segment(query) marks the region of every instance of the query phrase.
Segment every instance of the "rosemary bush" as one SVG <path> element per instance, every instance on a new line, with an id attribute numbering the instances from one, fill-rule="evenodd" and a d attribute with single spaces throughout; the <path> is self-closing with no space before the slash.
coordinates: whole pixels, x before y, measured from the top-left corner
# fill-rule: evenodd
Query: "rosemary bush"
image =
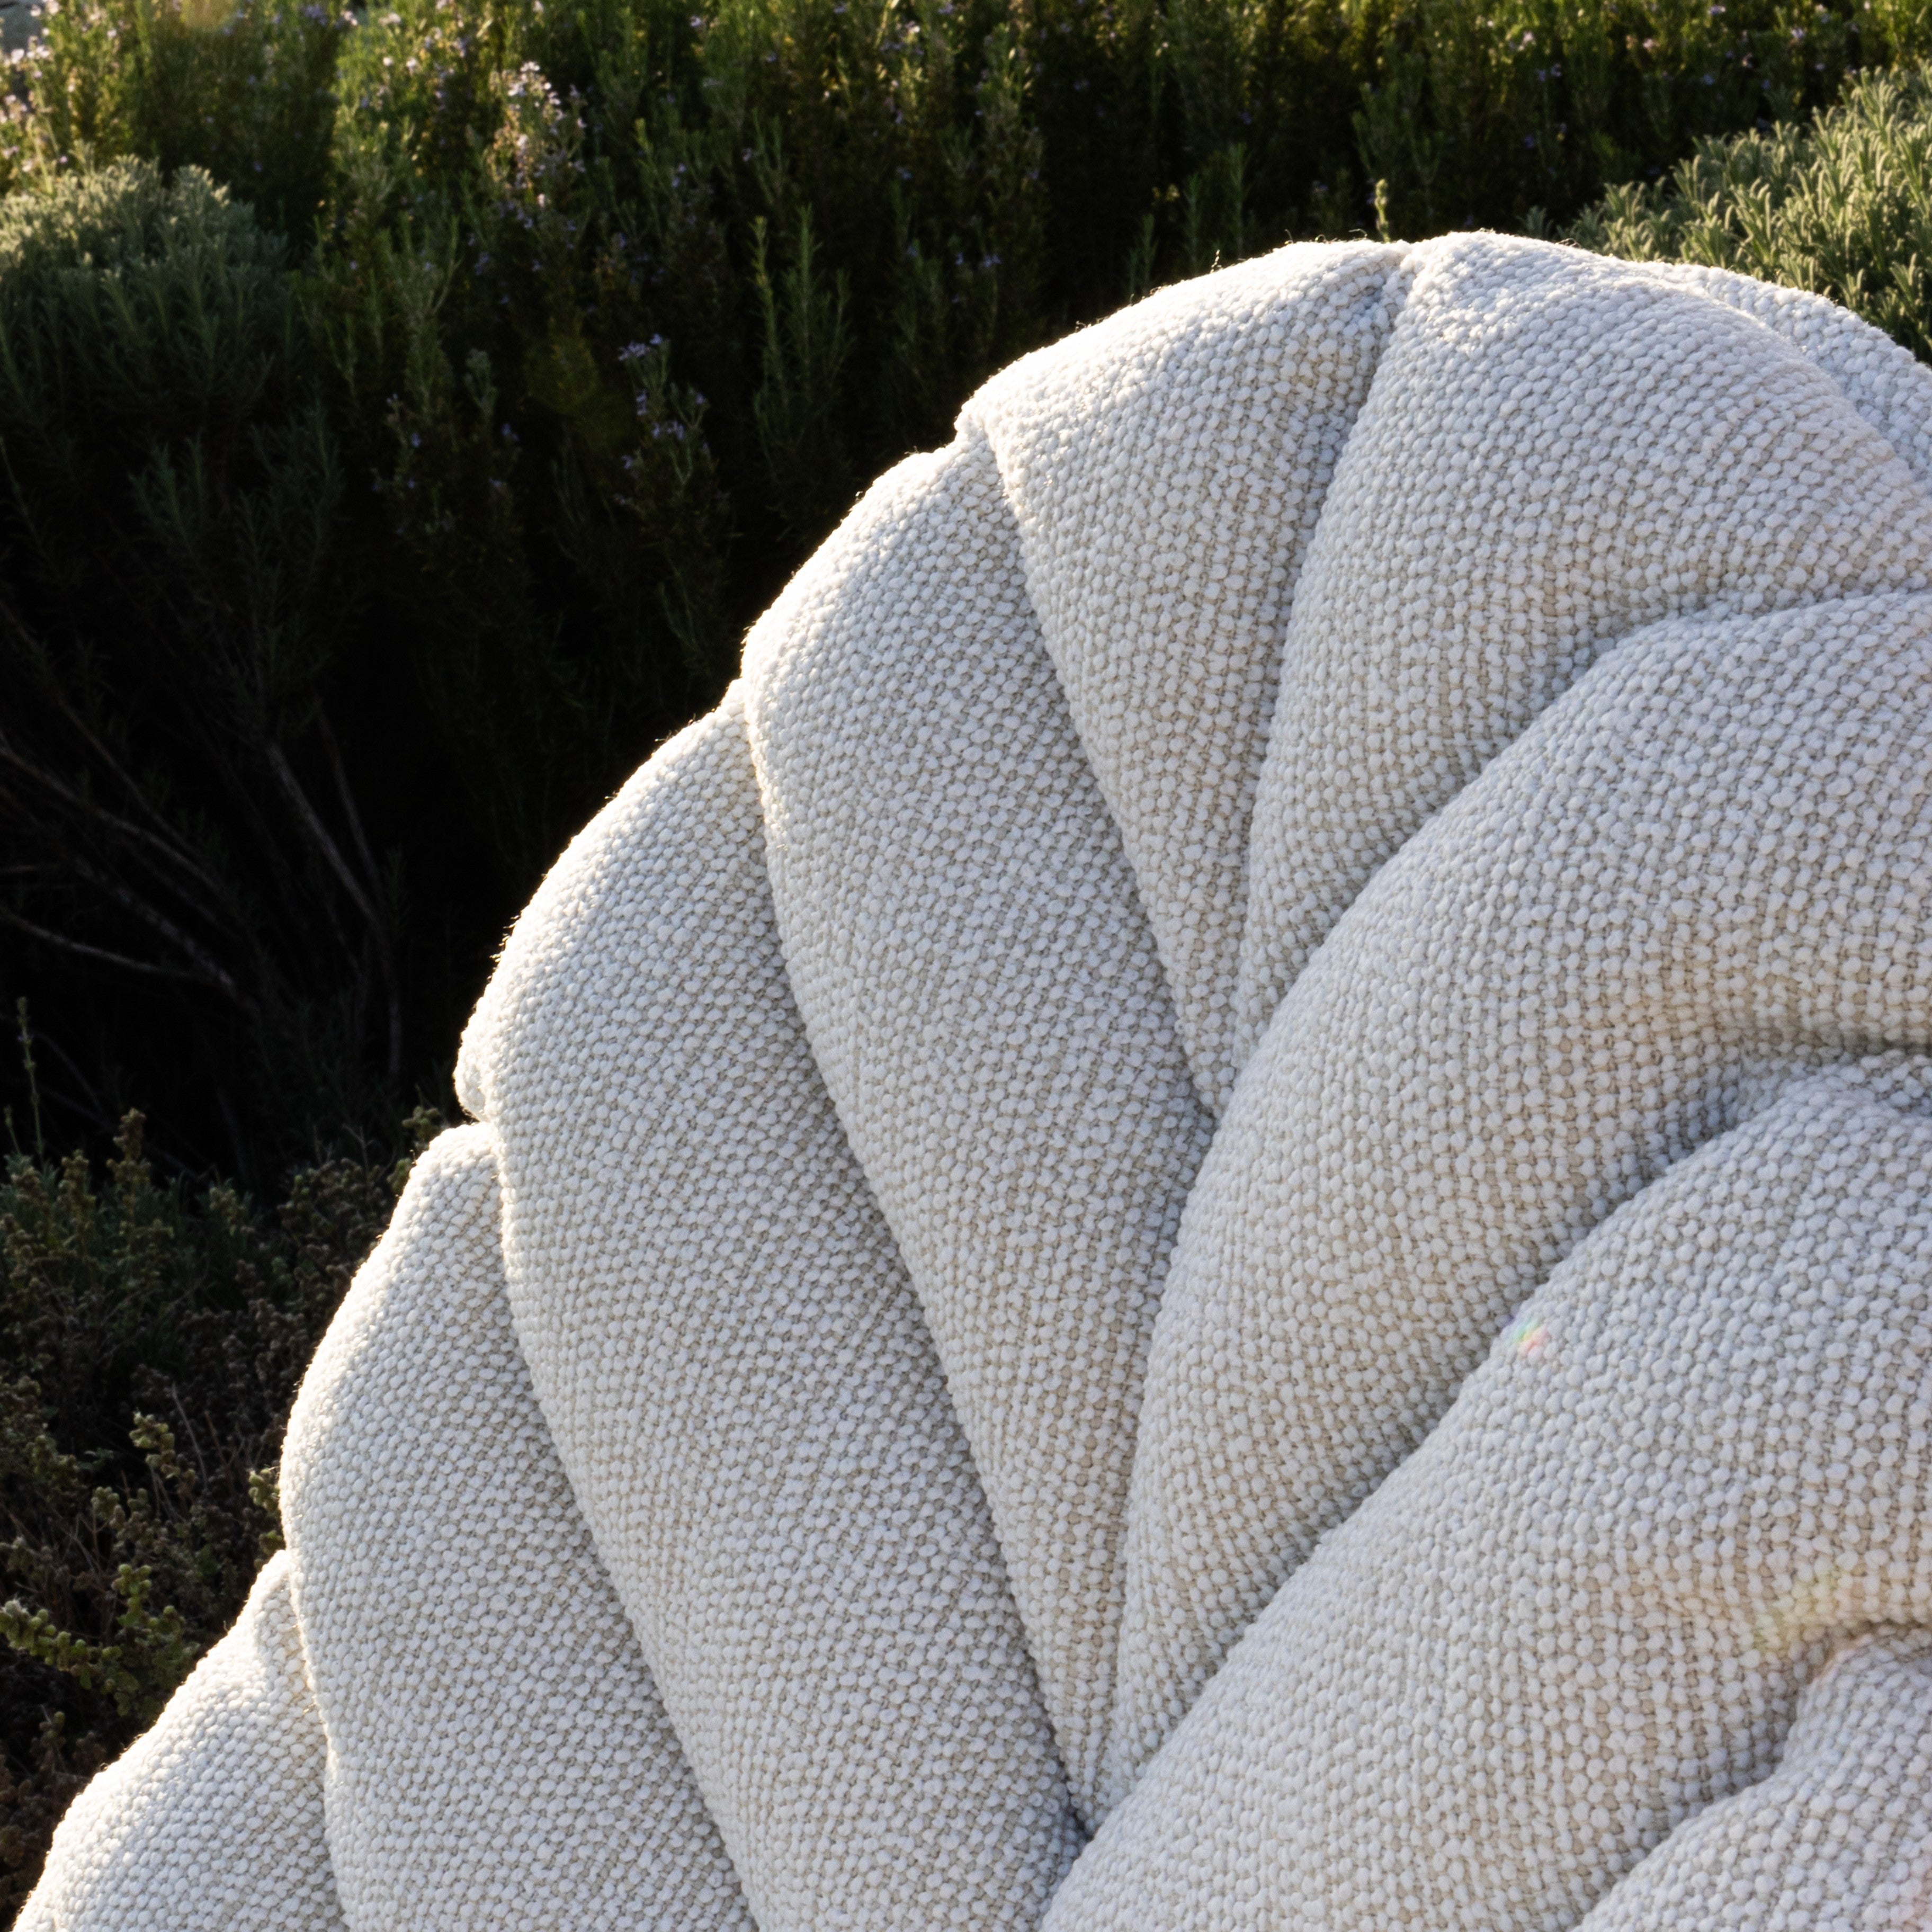
<path id="1" fill-rule="evenodd" d="M 8 1156 L 0 1186 L 0 1532 L 9 1595 L 0 1616 L 0 1912 L 10 1918 L 32 1887 L 54 1823 L 88 1775 L 133 1741 L 238 1610 L 262 1560 L 280 1544 L 275 1474 L 283 1430 L 298 1378 L 354 1270 L 385 1224 L 413 1156 L 440 1122 L 427 1112 L 408 1123 L 400 1160 L 339 1157 L 296 1171 L 272 1215 L 230 1187 L 159 1182 L 145 1154 L 142 1117 L 130 1114 L 100 1173 L 80 1154 L 54 1162 L 32 1132 Z"/>
<path id="2" fill-rule="evenodd" d="M 562 841 L 661 739 L 712 701 L 734 671 L 743 628 L 870 478 L 906 451 L 944 440 L 958 404 L 994 368 L 1156 285 L 1308 235 L 1424 234 L 1469 222 L 1554 232 L 1614 182 L 1660 181 L 1696 145 L 1828 106 L 1858 69 L 1932 51 L 1929 0 L 403 0 L 360 8 L 284 0 L 43 0 L 40 36 L 7 68 L 0 153 L 0 652 L 22 704 L 0 723 L 0 995 L 31 994 L 46 1033 L 48 1104 L 99 1153 L 135 1105 L 162 1156 L 263 1186 L 320 1136 L 376 1127 L 434 1090 L 503 926 Z"/>
<path id="3" fill-rule="evenodd" d="M 131 982 L 167 988 L 182 1044 L 206 1054 L 217 1089 L 238 1078 L 231 1041 L 246 1042 L 262 1074 L 311 1091 L 338 1119 L 356 1116 L 363 1035 L 377 1071 L 399 1068 L 402 1042 L 388 877 L 370 849 L 318 684 L 357 612 L 340 528 L 345 467 L 324 412 L 285 245 L 196 170 L 126 161 L 0 202 L 0 519 L 8 539 L 0 587 L 0 667 L 8 695 L 0 727 L 0 844 L 10 882 L 0 919 L 16 934 Z"/>
<path id="4" fill-rule="evenodd" d="M 1932 78 L 1915 72 L 1861 76 L 1838 104 L 1808 125 L 1784 125 L 1729 140 L 1706 140 L 1660 184 L 1629 184 L 1613 190 L 1571 229 L 1570 238 L 1587 248 L 1636 260 L 1677 260 L 1718 266 L 1829 296 L 1864 316 L 1928 362 L 1932 353 Z"/>

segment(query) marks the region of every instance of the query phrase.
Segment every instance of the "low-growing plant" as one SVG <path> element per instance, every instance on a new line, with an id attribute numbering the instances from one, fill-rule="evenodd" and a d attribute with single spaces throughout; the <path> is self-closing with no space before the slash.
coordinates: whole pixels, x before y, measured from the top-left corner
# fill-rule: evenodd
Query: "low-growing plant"
<path id="1" fill-rule="evenodd" d="M 400 1082 L 403 1043 L 395 879 L 372 849 L 329 700 L 361 600 L 348 560 L 345 464 L 328 422 L 286 245 L 197 169 L 124 160 L 0 201 L 0 668 L 8 699 L 0 724 L 0 926 L 82 970 L 109 969 L 134 988 L 166 988 L 179 1041 L 234 1093 L 252 1081 L 307 1092 L 311 1124 L 357 1120 Z M 239 1144 L 226 1164 L 250 1167 Z"/>
<path id="2" fill-rule="evenodd" d="M 1634 184 L 1614 189 L 1570 230 L 1580 245 L 1632 259 L 1679 260 L 1717 266 L 1831 297 L 1886 331 L 1923 360 L 1932 361 L 1932 77 L 1919 71 L 1861 76 L 1839 103 L 1805 124 L 1783 125 L 1727 140 L 1707 139 L 1660 184 Z"/>
<path id="3" fill-rule="evenodd" d="M 34 37 L 13 62 L 12 111 L 0 130 L 0 178 L 7 187 L 43 185 L 61 173 L 134 158 L 154 161 L 167 173 L 194 164 L 237 189 L 277 231 L 301 238 L 311 230 L 327 187 L 335 111 L 334 70 L 340 38 L 356 18 L 345 9 L 290 0 L 40 0 Z"/>
<path id="4" fill-rule="evenodd" d="M 409 1123 L 400 1160 L 335 1158 L 296 1171 L 272 1215 L 232 1188 L 158 1180 L 145 1153 L 140 1115 L 128 1115 L 103 1171 L 78 1154 L 56 1162 L 16 1141 L 0 1184 L 0 1528 L 9 1594 L 0 1615 L 0 1916 L 10 1916 L 32 1888 L 54 1824 L 86 1777 L 133 1741 L 235 1616 L 280 1532 L 275 1475 L 282 1433 L 298 1379 L 353 1271 L 383 1226 L 412 1156 L 440 1122 L 426 1112 Z"/>

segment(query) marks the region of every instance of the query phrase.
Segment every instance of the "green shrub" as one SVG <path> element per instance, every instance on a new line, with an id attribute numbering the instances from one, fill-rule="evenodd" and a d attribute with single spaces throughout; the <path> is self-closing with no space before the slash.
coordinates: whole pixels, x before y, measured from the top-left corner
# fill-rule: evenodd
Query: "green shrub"
<path id="1" fill-rule="evenodd" d="M 79 1154 L 56 1163 L 16 1144 L 0 1184 L 0 1526 L 10 1597 L 0 1615 L 0 1916 L 10 1916 L 32 1888 L 54 1824 L 86 1776 L 130 1743 L 238 1611 L 261 1563 L 280 1540 L 274 1469 L 296 1382 L 353 1270 L 385 1223 L 409 1164 L 341 1158 L 296 1172 L 277 1213 L 266 1216 L 231 1188 L 158 1183 L 143 1149 L 142 1119 L 130 1114 L 100 1177 Z M 426 1114 L 410 1124 L 416 1148 L 440 1123 Z"/>
<path id="2" fill-rule="evenodd" d="M 1932 50 L 1931 0 L 409 0 L 351 11 L 285 0 L 49 0 L 0 118 L 0 299 L 15 376 L 0 385 L 0 651 L 23 701 L 1 754 L 0 997 L 30 993 L 47 1030 L 50 1104 L 98 1150 L 131 1105 L 172 1156 L 261 1186 L 320 1135 L 374 1129 L 436 1086 L 504 925 L 563 840 L 661 739 L 713 700 L 734 672 L 743 629 L 868 478 L 909 449 L 943 441 L 959 403 L 994 368 L 1153 286 L 1306 235 L 1561 225 L 1616 180 L 1659 178 L 1699 140 L 1830 104 L 1857 65 Z"/>
<path id="3" fill-rule="evenodd" d="M 179 1042 L 231 1085 L 269 1084 L 298 1096 L 296 1121 L 365 1118 L 373 1089 L 392 1092 L 402 1058 L 394 879 L 370 848 L 331 715 L 330 686 L 362 608 L 341 504 L 348 483 L 284 244 L 196 170 L 124 161 L 0 201 L 0 662 L 9 700 L 0 728 L 0 849 L 12 884 L 0 922 L 77 964 L 170 992 Z"/>
<path id="4" fill-rule="evenodd" d="M 1616 188 L 1570 231 L 1580 244 L 1633 259 L 1681 260 L 1718 266 L 1832 297 L 1886 331 L 1923 360 L 1932 356 L 1932 79 L 1923 72 L 1862 76 L 1840 103 L 1808 124 L 1701 142 L 1664 184 Z"/>
<path id="5" fill-rule="evenodd" d="M 326 191 L 334 112 L 334 74 L 340 38 L 354 17 L 314 4 L 233 6 L 218 0 L 41 0 L 38 32 L 14 69 L 14 109 L 0 136 L 0 167 L 6 187 L 43 182 L 60 172 L 133 158 L 153 160 L 170 174 L 184 164 L 200 165 L 255 205 L 272 226 L 298 238 L 307 236 Z"/>

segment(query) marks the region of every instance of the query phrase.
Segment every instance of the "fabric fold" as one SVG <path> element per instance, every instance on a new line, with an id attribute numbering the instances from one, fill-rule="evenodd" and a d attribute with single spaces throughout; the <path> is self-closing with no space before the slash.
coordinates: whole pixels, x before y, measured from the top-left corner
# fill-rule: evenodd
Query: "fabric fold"
<path id="1" fill-rule="evenodd" d="M 893 472 L 757 628 L 746 653 L 746 703 L 766 819 L 766 845 L 787 971 L 820 1072 L 910 1274 L 982 1481 L 1076 1800 L 1091 1821 L 1111 1702 L 1134 1423 L 1160 1281 L 1210 1124 L 1194 1094 L 1159 962 L 1116 830 L 1087 764 L 1028 601 L 1015 526 L 986 441 L 970 428 L 950 451 Z"/>
<path id="2" fill-rule="evenodd" d="M 913 1289 L 821 1083 L 790 994 L 775 928 L 758 789 L 738 694 L 664 749 L 570 848 L 520 922 L 464 1046 L 464 1091 L 496 1136 L 512 1318 L 548 1426 L 754 1917 L 763 1928 L 1030 1927 L 1081 1841 L 986 1503 Z"/>
<path id="3" fill-rule="evenodd" d="M 1932 505 L 1910 468 L 1820 362 L 1748 313 L 1649 269 L 1491 235 L 1424 244 L 1405 263 L 1410 290 L 1323 504 L 1298 586 L 1252 821 L 1233 1061 L 1244 1065 L 1295 977 L 1376 870 L 1612 644 L 1652 622 L 1703 610 L 1747 614 L 1845 595 L 1925 587 L 1932 554 Z M 1886 422 L 1928 420 L 1924 371 L 1908 386 L 1887 357 L 1854 358 L 1835 335 L 1825 352 Z"/>
<path id="4" fill-rule="evenodd" d="M 351 1932 L 573 1927 L 671 1932 L 753 1932 L 733 1870 L 683 1759 L 634 1636 L 574 1502 L 512 1330 L 501 1248 L 497 1167 L 488 1130 L 474 1126 L 443 1134 L 418 1160 L 386 1235 L 356 1279 L 305 1380 L 290 1426 L 281 1478 L 294 1592 L 327 1738 L 327 1834 Z"/>
<path id="5" fill-rule="evenodd" d="M 1128 1586 L 1108 1779 L 1115 1802 L 1286 1576 L 1422 1442 L 1506 1315 L 1606 1213 L 1793 1076 L 1846 1054 L 1932 1042 L 1932 594 L 1904 594 L 1809 605 L 1769 616 L 1677 620 L 1624 642 L 1551 707 L 1376 877 L 1295 983 L 1243 1078 L 1188 1203 L 1156 1328 L 1129 1506 Z"/>
<path id="6" fill-rule="evenodd" d="M 1275 694 L 1285 623 L 1324 497 L 1400 306 L 1406 245 L 1300 244 L 1172 288 L 1010 367 L 974 395 L 960 420 L 988 438 L 1017 522 L 1025 584 L 1085 754 L 1118 827 L 1165 968 L 1198 1092 L 1218 1115 L 1233 1082 L 1235 991 L 1249 824 Z"/>
<path id="7" fill-rule="evenodd" d="M 234 1628 L 199 1664 L 150 1730 L 80 1794 L 56 1831 L 44 1876 L 17 1920 L 17 1932 L 128 1932 L 128 1928 L 165 1925 L 169 1932 L 339 1932 L 343 1925 L 323 1826 L 324 1734 L 304 1664 L 301 1637 L 290 1599 L 290 1559 L 279 1553 L 262 1570 Z"/>
<path id="8" fill-rule="evenodd" d="M 1932 1630 L 1876 1631 L 1848 1644 L 1807 1686 L 1776 1770 L 1770 1777 L 1700 1813 L 1649 1856 L 1582 1921 L 1579 1932 L 1672 1932 L 1693 1925 L 1706 1932 L 1916 1932 L 1932 1910 Z"/>
<path id="9" fill-rule="evenodd" d="M 1847 1642 L 1874 1629 L 1932 1631 L 1932 1061 L 1894 1054 L 1798 1082 L 1744 1125 L 1682 1161 L 1595 1230 L 1514 1317 L 1423 1446 L 1318 1548 L 1274 1598 L 1078 1864 L 1047 1918 L 1048 1932 L 1168 1932 L 1426 1924 L 1450 1932 L 1549 1932 L 1576 1924 L 1649 1853 L 1669 1859 L 1685 1910 L 1662 1922 L 1608 1911 L 1610 1924 L 1735 1924 L 1709 1845 L 1737 1847 L 1738 1888 L 1790 1882 L 1792 1856 L 1714 1825 L 1672 1836 L 1714 1802 L 1758 1786 L 1748 1810 L 1760 1828 L 1808 1798 L 1802 1751 L 1768 1784 L 1807 1685 Z M 1888 1803 L 1922 1802 L 1932 1769 L 1917 1752 L 1932 1723 L 1922 1667 L 1904 1674 L 1922 1706 L 1894 1720 Z M 1924 1813 L 1843 1858 L 1845 1881 L 1870 1899 L 1932 1823 Z"/>
<path id="10" fill-rule="evenodd" d="M 1888 443 L 1922 488 L 1932 489 L 1932 387 L 1925 368 L 1909 350 L 1825 296 L 1758 280 L 1733 272 L 1699 264 L 1653 262 L 1642 264 L 1644 272 L 1665 286 L 1684 290 L 1739 310 L 1780 336 L 1831 379 L 1859 416 Z"/>

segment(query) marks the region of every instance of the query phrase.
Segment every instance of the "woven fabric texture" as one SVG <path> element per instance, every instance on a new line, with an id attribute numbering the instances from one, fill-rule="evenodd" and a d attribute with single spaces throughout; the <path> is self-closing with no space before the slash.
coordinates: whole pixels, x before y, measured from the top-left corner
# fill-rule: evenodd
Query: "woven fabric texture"
<path id="1" fill-rule="evenodd" d="M 1622 264 L 1476 234 L 1419 245 L 1297 246 L 1163 293 L 1013 366 L 967 405 L 954 442 L 883 478 L 761 620 L 723 705 L 662 749 L 568 849 L 519 922 L 465 1038 L 458 1088 L 472 1119 L 426 1154 L 304 1384 L 284 1461 L 289 1550 L 151 1734 L 76 1803 L 22 1924 L 33 1931 L 589 1926 L 663 1932 L 1905 1932 L 1932 1916 L 1932 372 L 1830 304 L 1711 270 Z"/>

